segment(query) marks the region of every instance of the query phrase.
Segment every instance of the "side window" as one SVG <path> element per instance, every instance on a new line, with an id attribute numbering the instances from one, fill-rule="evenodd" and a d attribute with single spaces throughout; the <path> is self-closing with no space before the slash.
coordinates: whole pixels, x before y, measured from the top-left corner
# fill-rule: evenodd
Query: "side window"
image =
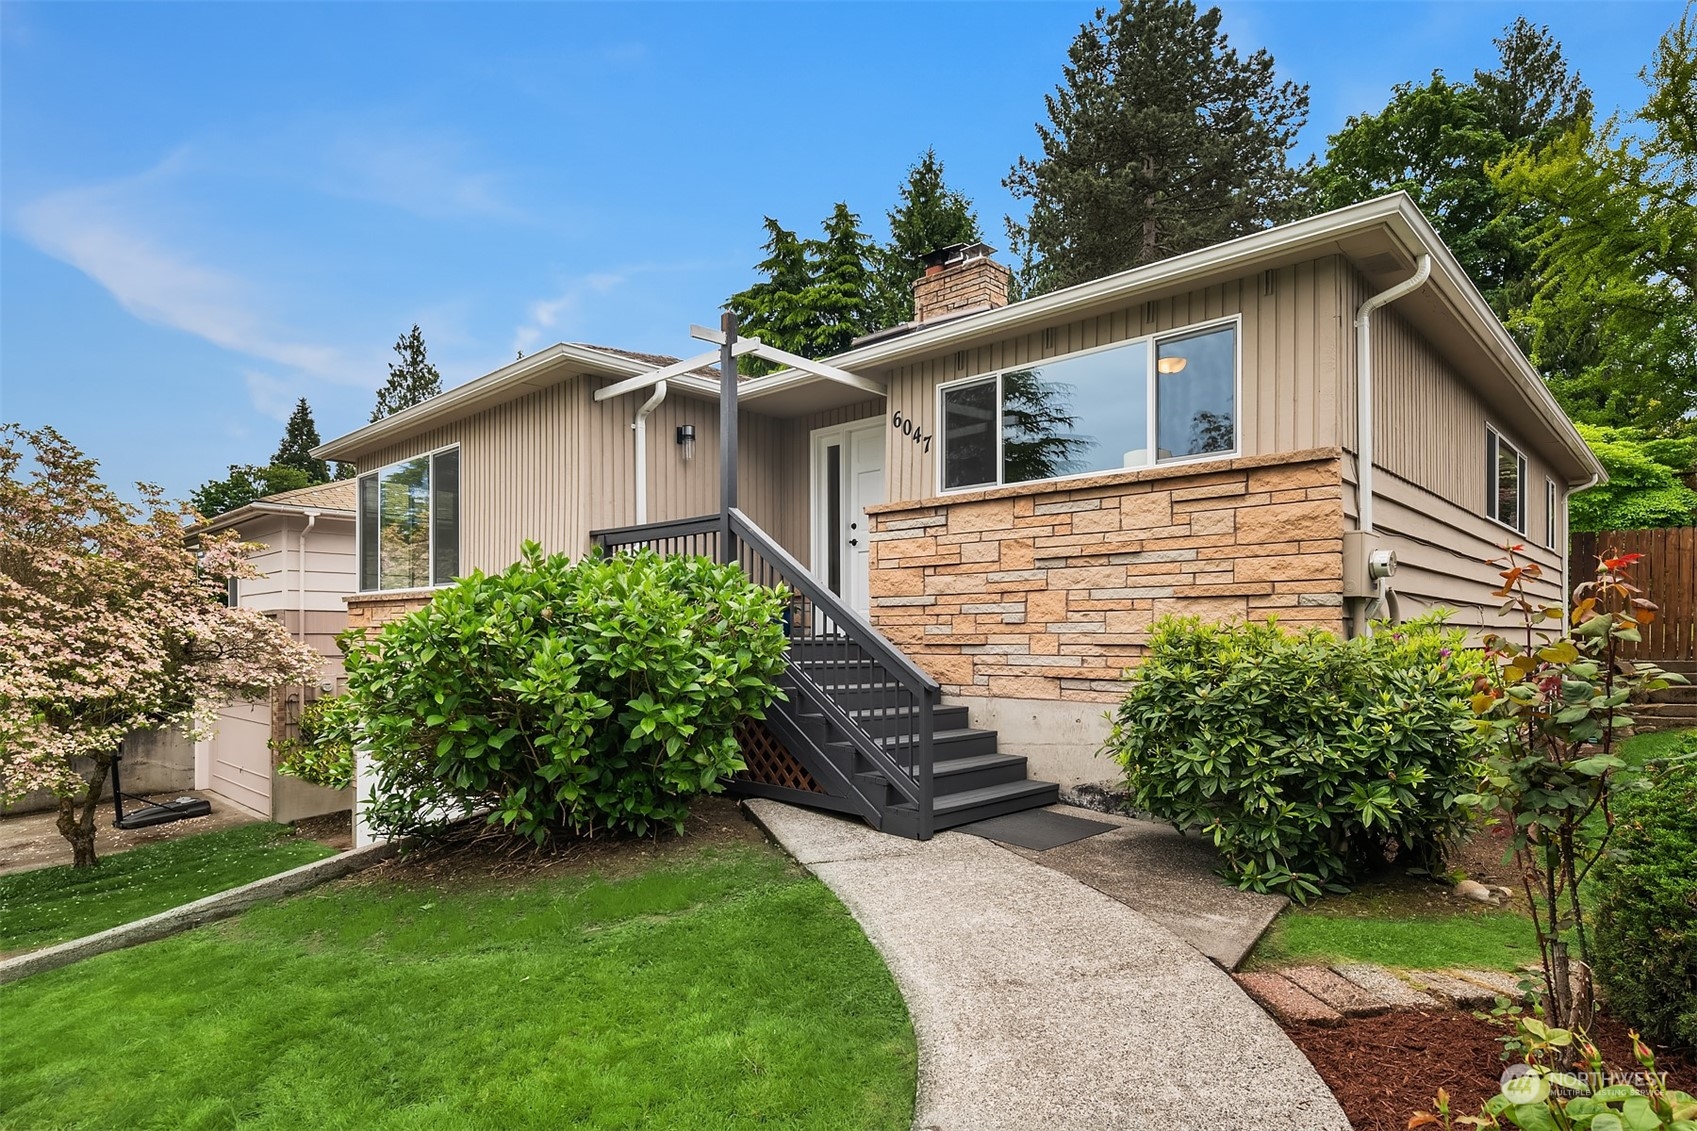
<path id="1" fill-rule="evenodd" d="M 1526 529 L 1525 483 L 1526 477 L 1526 462 L 1524 456 L 1493 429 L 1486 428 L 1486 481 L 1487 485 L 1486 516 L 1524 535 Z"/>
<path id="2" fill-rule="evenodd" d="M 1555 481 L 1546 478 L 1545 522 L 1546 530 L 1545 543 L 1548 548 L 1555 549 L 1561 528 L 1559 510 L 1559 493 Z"/>

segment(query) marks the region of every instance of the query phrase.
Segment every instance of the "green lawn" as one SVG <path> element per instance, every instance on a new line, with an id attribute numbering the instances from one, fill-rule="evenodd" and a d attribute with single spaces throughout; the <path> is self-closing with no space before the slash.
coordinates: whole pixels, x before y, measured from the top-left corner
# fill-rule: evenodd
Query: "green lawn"
<path id="1" fill-rule="evenodd" d="M 79 870 L 66 865 L 0 876 L 0 952 L 31 949 L 100 931 L 335 854 L 335 849 L 295 834 L 287 825 L 255 824 L 145 845 L 102 858 L 96 868 Z"/>
<path id="2" fill-rule="evenodd" d="M 1281 916 L 1254 951 L 1256 966 L 1309 962 L 1358 961 L 1411 969 L 1473 968 L 1511 970 L 1540 959 L 1530 920 L 1512 912 L 1467 913 L 1445 916 L 1355 917 L 1332 915 L 1294 908 Z"/>
<path id="3" fill-rule="evenodd" d="M 1318 900 L 1308 907 L 1293 907 L 1282 914 L 1253 952 L 1253 965 L 1270 966 L 1300 962 L 1361 961 L 1408 969 L 1463 967 L 1510 970 L 1540 960 L 1531 921 L 1518 913 L 1470 907 L 1453 913 L 1408 913 L 1410 904 L 1430 909 L 1434 901 L 1423 892 L 1411 900 L 1393 886 L 1369 885 L 1355 894 Z M 1690 731 L 1645 733 L 1623 741 L 1617 752 L 1634 769 L 1647 761 L 1670 754 Z"/>
<path id="4" fill-rule="evenodd" d="M 0 1013 L 10 1034 L 52 1034 L 52 1039 L 0 1041 L 0 1126 L 16 1128 L 260 1128 L 439 1129 L 687 1128 L 905 1129 L 912 1117 L 916 1075 L 915 1038 L 893 980 L 851 917 L 825 888 L 764 845 L 691 853 L 627 879 L 551 878 L 498 888 L 439 887 L 360 876 L 172 939 L 90 960 L 0 989 Z"/>

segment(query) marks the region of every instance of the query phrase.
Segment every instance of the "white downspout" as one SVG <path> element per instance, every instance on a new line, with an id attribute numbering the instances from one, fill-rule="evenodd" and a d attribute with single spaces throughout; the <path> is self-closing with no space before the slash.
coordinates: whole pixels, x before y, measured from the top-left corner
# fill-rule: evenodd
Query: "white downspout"
<path id="1" fill-rule="evenodd" d="M 653 394 L 639 408 L 632 425 L 635 441 L 635 523 L 642 526 L 647 520 L 646 419 L 660 405 L 667 395 L 667 382 L 663 380 L 655 384 Z"/>
<path id="2" fill-rule="evenodd" d="M 1571 572 L 1571 536 L 1568 520 L 1571 495 L 1589 490 L 1600 482 L 1603 474 L 1594 472 L 1588 481 L 1576 490 L 1569 485 L 1564 485 L 1558 536 L 1562 542 L 1562 570 L 1561 574 L 1562 592 L 1561 604 L 1564 612 L 1572 605 Z M 1570 636 L 1571 618 L 1563 616 L 1563 636 Z"/>
<path id="3" fill-rule="evenodd" d="M 309 509 L 304 511 L 306 523 L 298 538 L 299 580 L 297 592 L 297 639 L 304 644 L 306 638 L 305 627 L 306 597 L 308 570 L 307 536 L 314 526 L 320 511 Z"/>
<path id="4" fill-rule="evenodd" d="M 1359 308 L 1355 319 L 1357 362 L 1357 441 L 1356 445 L 1357 477 L 1358 529 L 1365 533 L 1373 533 L 1373 392 L 1372 379 L 1370 317 L 1375 310 L 1403 297 L 1424 285 L 1430 276 L 1431 258 L 1429 254 L 1421 254 L 1417 261 L 1415 273 L 1408 279 L 1367 299 Z"/>

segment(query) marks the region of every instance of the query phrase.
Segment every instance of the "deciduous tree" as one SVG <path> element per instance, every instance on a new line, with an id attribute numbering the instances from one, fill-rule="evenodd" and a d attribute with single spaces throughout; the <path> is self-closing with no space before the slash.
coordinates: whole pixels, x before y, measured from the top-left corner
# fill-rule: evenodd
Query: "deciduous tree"
<path id="1" fill-rule="evenodd" d="M 0 801 L 47 789 L 57 798 L 58 830 L 71 845 L 77 867 L 95 864 L 95 816 L 114 756 L 125 736 L 138 729 L 177 726 L 202 734 L 224 702 L 265 695 L 274 685 L 318 679 L 320 658 L 256 610 L 227 607 L 223 598 L 229 576 L 256 576 L 235 533 L 202 536 L 197 552 L 184 544 L 186 511 L 166 504 L 157 488 L 139 484 L 140 505 L 126 503 L 97 478 L 97 465 L 50 428 L 31 431 L 0 426 Z"/>
<path id="2" fill-rule="evenodd" d="M 1546 28 L 1537 28 L 1521 17 L 1495 41 L 1500 57 L 1496 69 L 1475 71 L 1471 81 L 1452 81 L 1436 70 L 1426 83 L 1399 83 L 1383 111 L 1350 117 L 1342 130 L 1330 137 L 1325 160 L 1309 177 L 1317 209 L 1332 209 L 1395 191 L 1407 192 L 1431 221 L 1501 319 L 1525 298 L 1537 255 L 1530 235 L 1547 211 L 1536 203 L 1507 197 L 1488 176 L 1486 166 L 1516 149 L 1545 146 L 1591 114 L 1591 96 Z"/>
<path id="3" fill-rule="evenodd" d="M 231 465 L 227 478 L 205 482 L 190 495 L 190 503 L 202 518 L 211 518 L 249 504 L 262 497 L 311 485 L 313 481 L 299 468 L 276 464 L 267 466 Z"/>
<path id="4" fill-rule="evenodd" d="M 1199 12 L 1192 0 L 1125 0 L 1112 14 L 1099 10 L 1071 45 L 1061 84 L 1046 100 L 1048 124 L 1037 124 L 1041 156 L 1020 158 L 1003 184 L 1032 207 L 1024 224 L 1007 220 L 1011 242 L 1023 261 L 1020 284 L 1028 295 L 1064 287 L 1235 237 L 1293 216 L 1302 173 L 1288 158 L 1308 110 L 1307 86 L 1277 81 L 1272 57 L 1264 49 L 1242 58 L 1220 30 L 1219 8 Z"/>
<path id="5" fill-rule="evenodd" d="M 1582 124 L 1539 151 L 1513 153 L 1489 170 L 1495 185 L 1511 199 L 1540 210 L 1543 217 L 1530 233 L 1538 255 L 1532 296 L 1514 315 L 1514 326 L 1530 343 L 1532 360 L 1544 370 L 1554 394 L 1573 418 L 1596 425 L 1638 427 L 1663 435 L 1689 431 L 1697 417 L 1697 6 L 1689 6 L 1680 21 L 1664 35 L 1643 77 L 1651 92 L 1644 106 L 1626 122 L 1614 117 L 1594 131 Z"/>
<path id="6" fill-rule="evenodd" d="M 1573 497 L 1570 506 L 1570 528 L 1575 531 L 1605 531 L 1688 526 L 1697 524 L 1697 492 L 1689 485 L 1697 467 L 1697 437 L 1653 438 L 1641 430 L 1624 428 L 1602 428 L 1580 424 L 1581 433 L 1608 473 L 1608 481 Z"/>

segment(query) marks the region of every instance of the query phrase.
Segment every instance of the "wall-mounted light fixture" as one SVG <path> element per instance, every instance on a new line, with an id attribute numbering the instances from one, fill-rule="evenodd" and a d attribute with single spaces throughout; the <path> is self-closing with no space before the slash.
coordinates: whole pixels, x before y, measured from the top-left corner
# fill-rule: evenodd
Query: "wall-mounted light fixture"
<path id="1" fill-rule="evenodd" d="M 676 442 L 680 449 L 681 457 L 686 464 L 692 461 L 695 452 L 696 434 L 694 424 L 683 424 L 676 427 Z"/>

